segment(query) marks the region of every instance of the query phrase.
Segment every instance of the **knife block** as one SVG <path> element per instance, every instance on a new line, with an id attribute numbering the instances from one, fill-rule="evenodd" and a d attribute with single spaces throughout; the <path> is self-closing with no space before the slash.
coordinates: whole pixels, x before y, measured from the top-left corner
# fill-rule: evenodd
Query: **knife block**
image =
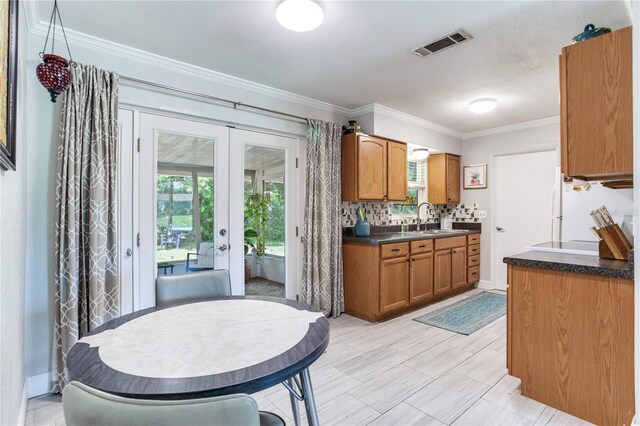
<path id="1" fill-rule="evenodd" d="M 600 237 L 599 246 L 599 257 L 608 259 L 623 260 L 628 260 L 628 254 L 632 247 L 628 240 L 621 229 L 617 224 L 613 224 L 597 229 L 597 232 Z"/>

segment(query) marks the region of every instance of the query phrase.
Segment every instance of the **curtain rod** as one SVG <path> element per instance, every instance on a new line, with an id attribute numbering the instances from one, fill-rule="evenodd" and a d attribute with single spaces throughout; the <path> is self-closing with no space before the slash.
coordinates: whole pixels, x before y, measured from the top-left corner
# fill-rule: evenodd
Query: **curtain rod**
<path id="1" fill-rule="evenodd" d="M 187 95 L 220 102 L 224 102 L 232 104 L 234 109 L 241 107 L 257 110 L 273 114 L 281 115 L 306 122 L 308 122 L 308 118 L 270 109 L 227 99 L 213 96 L 183 89 L 143 80 L 126 76 L 120 75 L 120 79 L 143 85 L 150 86 Z"/>

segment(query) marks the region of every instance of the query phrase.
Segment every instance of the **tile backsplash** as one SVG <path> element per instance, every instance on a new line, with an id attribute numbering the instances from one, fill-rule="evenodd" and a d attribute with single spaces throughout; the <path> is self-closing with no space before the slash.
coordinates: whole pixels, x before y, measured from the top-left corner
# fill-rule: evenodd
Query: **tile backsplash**
<path id="1" fill-rule="evenodd" d="M 361 207 L 365 210 L 365 214 L 370 224 L 374 226 L 399 225 L 405 222 L 412 224 L 418 223 L 416 218 L 392 218 L 390 203 L 372 202 L 342 202 L 342 226 L 354 226 L 356 221 L 356 208 Z M 426 205 L 421 208 L 423 223 L 439 223 L 441 217 L 451 216 L 455 222 L 479 222 L 478 207 L 477 203 L 445 204 L 432 206 Z"/>

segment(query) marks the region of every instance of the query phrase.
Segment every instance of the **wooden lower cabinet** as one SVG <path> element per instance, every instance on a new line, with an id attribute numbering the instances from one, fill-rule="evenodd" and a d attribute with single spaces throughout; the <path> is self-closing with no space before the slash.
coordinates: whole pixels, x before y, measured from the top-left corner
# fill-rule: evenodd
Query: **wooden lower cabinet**
<path id="1" fill-rule="evenodd" d="M 410 262 L 409 295 L 411 304 L 418 303 L 432 299 L 434 295 L 433 288 L 433 253 L 411 255 Z"/>
<path id="2" fill-rule="evenodd" d="M 409 274 L 409 258 L 404 257 L 389 259 L 380 261 L 380 313 L 386 313 L 394 311 L 407 306 L 409 302 L 409 293 L 407 285 Z"/>
<path id="3" fill-rule="evenodd" d="M 345 310 L 348 314 L 371 321 L 376 321 L 390 317 L 472 287 L 467 284 L 467 241 L 465 236 L 453 237 L 374 245 L 345 242 L 343 246 Z"/>
<path id="4" fill-rule="evenodd" d="M 453 290 L 456 290 L 467 286 L 467 247 L 459 247 L 451 250 L 451 286 Z"/>
<path id="5" fill-rule="evenodd" d="M 451 249 L 445 249 L 447 250 L 436 251 L 434 255 L 434 295 L 437 296 L 444 294 L 450 293 L 452 289 L 451 286 Z"/>
<path id="6" fill-rule="evenodd" d="M 598 425 L 630 425 L 634 414 L 634 280 L 531 268 L 509 265 L 507 296 L 507 367 L 510 375 L 520 378 L 522 395 Z"/>

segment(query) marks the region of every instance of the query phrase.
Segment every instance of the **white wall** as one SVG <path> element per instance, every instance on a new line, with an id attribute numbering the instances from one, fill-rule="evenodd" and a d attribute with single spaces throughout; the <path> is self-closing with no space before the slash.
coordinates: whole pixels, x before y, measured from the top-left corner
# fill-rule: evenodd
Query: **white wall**
<path id="1" fill-rule="evenodd" d="M 478 203 L 478 208 L 487 212 L 487 218 L 482 220 L 480 268 L 481 274 L 480 280 L 486 282 L 491 282 L 491 223 L 492 211 L 491 200 L 493 188 L 491 184 L 491 179 L 493 171 L 491 166 L 492 156 L 546 150 L 559 148 L 560 138 L 560 130 L 559 123 L 542 126 L 488 135 L 465 140 L 462 145 L 462 151 L 461 166 L 473 164 L 488 164 L 487 189 L 461 190 L 461 203 Z"/>
<path id="2" fill-rule="evenodd" d="M 462 154 L 462 144 L 461 135 L 449 135 L 429 128 L 425 123 L 421 123 L 420 120 L 413 120 L 400 114 L 394 113 L 385 108 L 377 106 L 374 112 L 374 134 L 429 148 L 437 151 L 450 153 L 459 155 Z"/>
<path id="3" fill-rule="evenodd" d="M 595 225 L 590 215 L 591 211 L 605 205 L 613 217 L 616 223 L 621 224 L 623 230 L 628 237 L 632 237 L 631 220 L 633 212 L 633 189 L 608 189 L 597 183 L 593 184 L 589 190 L 573 191 L 573 183 L 565 183 L 563 197 L 563 212 L 562 241 L 577 240 L 597 241 L 597 237 L 590 231 L 590 227 Z"/>
<path id="4" fill-rule="evenodd" d="M 0 367 L 0 425 L 13 425 L 23 420 L 25 405 L 24 337 L 25 245 L 27 173 L 27 147 L 24 140 L 26 136 L 24 114 L 26 104 L 25 87 L 28 76 L 24 61 L 24 54 L 27 50 L 26 38 L 19 30 L 18 97 L 18 106 L 16 145 L 17 171 L 0 172 Z"/>

